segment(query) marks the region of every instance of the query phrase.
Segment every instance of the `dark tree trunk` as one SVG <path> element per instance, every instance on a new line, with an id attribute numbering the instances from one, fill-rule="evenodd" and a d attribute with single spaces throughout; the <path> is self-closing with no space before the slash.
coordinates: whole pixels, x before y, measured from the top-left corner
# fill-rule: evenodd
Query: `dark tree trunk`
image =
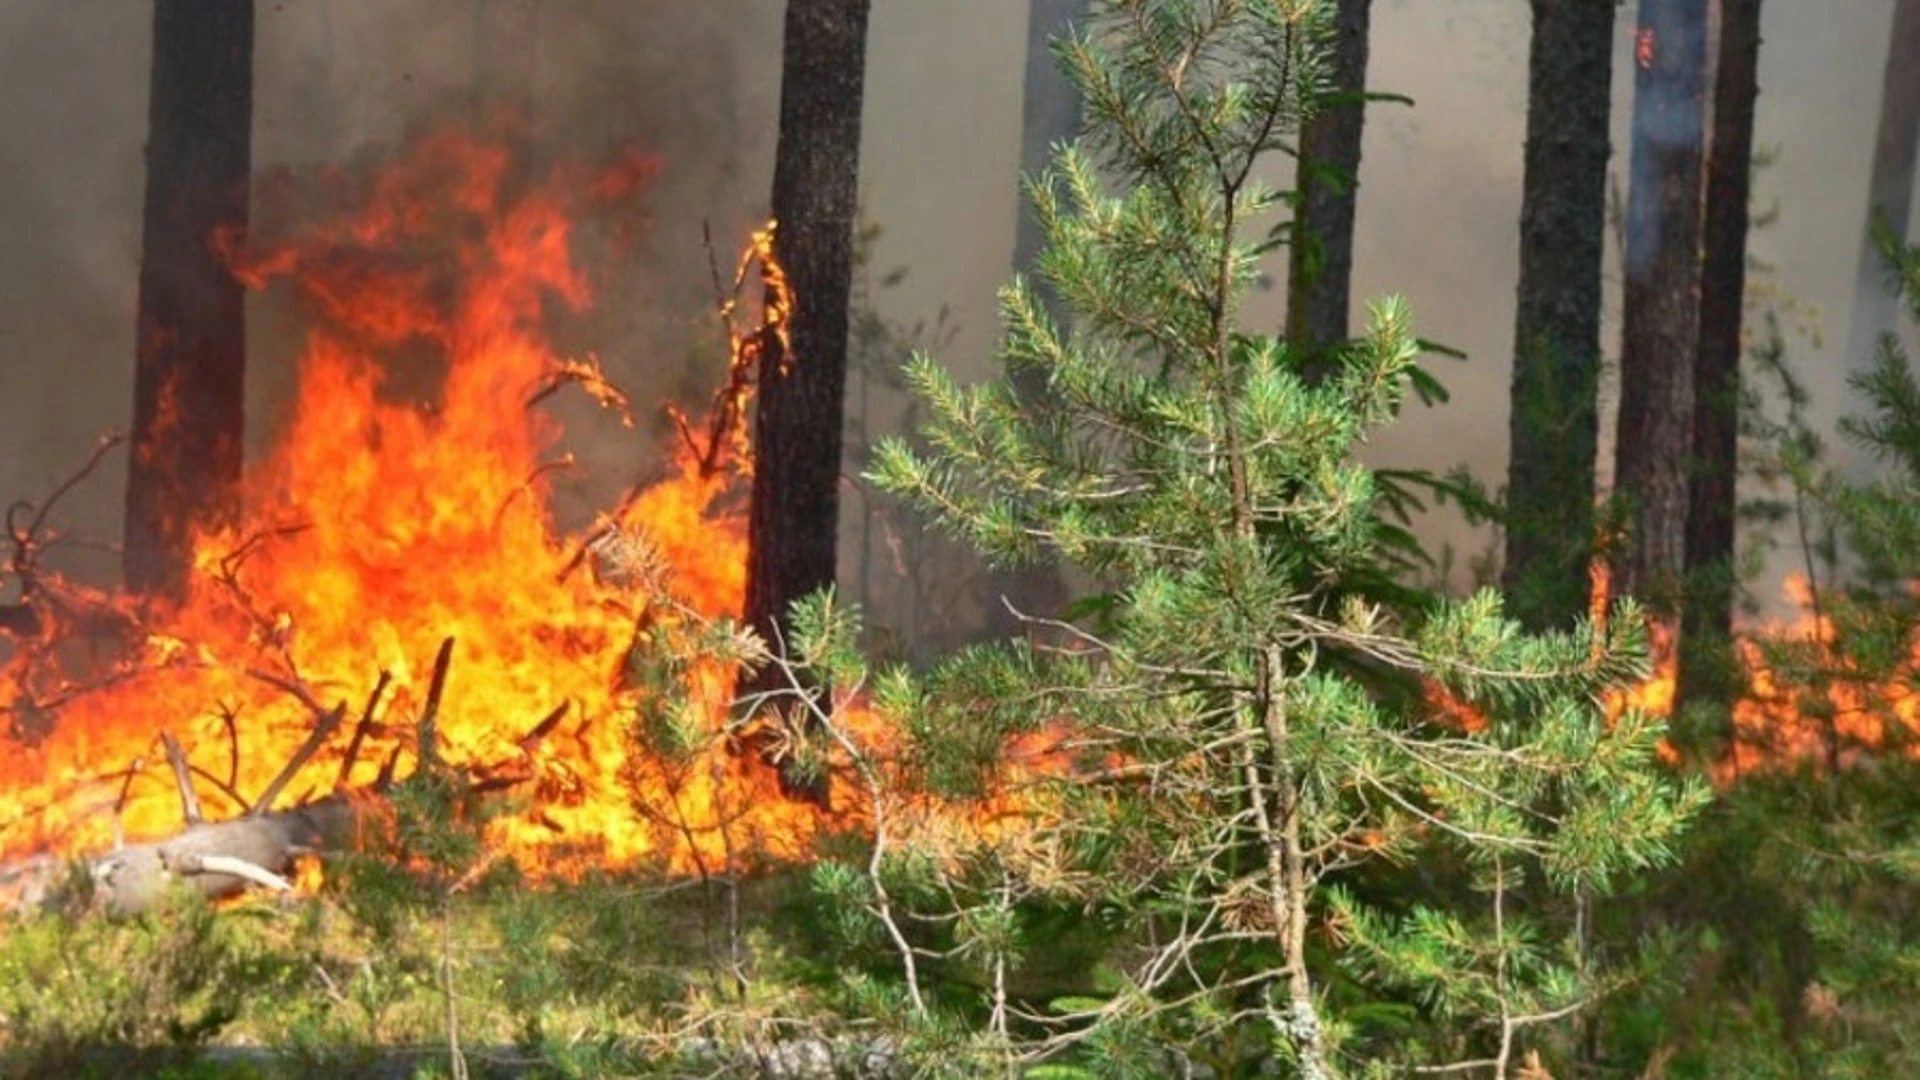
<path id="1" fill-rule="evenodd" d="M 1723 649 L 1732 631 L 1738 464 L 1738 428 L 1749 212 L 1762 0 L 1720 0 L 1720 38 L 1717 52 L 1712 130 L 1707 157 L 1698 349 L 1695 361 L 1694 455 L 1689 494 L 1685 563 L 1691 587 L 1685 614 L 1685 642 L 1679 688 L 1681 700 L 1706 697 L 1721 687 L 1722 680 L 1707 677 L 1717 668 L 1707 647 Z"/>
<path id="2" fill-rule="evenodd" d="M 248 213 L 254 12 L 253 0 L 155 0 L 142 264 L 139 285 L 136 375 L 125 523 L 124 574 L 128 587 L 149 596 L 177 593 L 191 566 L 191 529 L 229 510 L 242 464 L 245 346 L 243 290 L 215 250 L 216 230 L 245 230 Z"/>
<path id="3" fill-rule="evenodd" d="M 1533 0 L 1517 307 L 1509 418 L 1510 444 L 1503 585 L 1513 615 L 1534 630 L 1567 625 L 1586 610 L 1586 562 L 1592 549 L 1603 261 L 1615 0 Z"/>
<path id="4" fill-rule="evenodd" d="M 1694 353 L 1698 344 L 1700 268 L 1699 262 L 1706 43 L 1706 0 L 1642 0 L 1635 44 L 1637 70 L 1626 228 L 1624 314 L 1615 487 L 1628 502 L 1630 534 L 1621 549 L 1617 581 L 1621 590 L 1661 609 L 1674 610 L 1683 569 L 1694 400 Z"/>
<path id="5" fill-rule="evenodd" d="M 1903 239 L 1907 236 L 1916 165 L 1916 152 L 1920 147 L 1920 0 L 1896 0 L 1884 73 L 1880 112 L 1871 170 L 1866 222 L 1863 231 L 1847 345 L 1849 363 L 1858 371 L 1872 366 L 1881 336 L 1896 326 L 1897 301 L 1889 282 L 1889 271 L 1874 241 L 1875 223 L 1882 222 Z"/>
<path id="6" fill-rule="evenodd" d="M 1327 352 L 1347 341 L 1357 189 L 1363 139 L 1371 0 L 1338 0 L 1331 66 L 1331 95 L 1322 113 L 1309 120 L 1301 135 L 1295 182 L 1301 199 L 1293 230 L 1289 272 L 1288 336 L 1296 354 L 1307 360 L 1309 372 L 1328 372 Z"/>
<path id="7" fill-rule="evenodd" d="M 771 348 L 763 358 L 757 402 L 745 618 L 769 636 L 794 600 L 835 582 L 840 472 L 868 0 L 789 0 L 786 11 L 780 118 L 772 201 L 777 227 L 774 249 L 793 290 L 795 309 L 789 326 L 791 354 Z"/>

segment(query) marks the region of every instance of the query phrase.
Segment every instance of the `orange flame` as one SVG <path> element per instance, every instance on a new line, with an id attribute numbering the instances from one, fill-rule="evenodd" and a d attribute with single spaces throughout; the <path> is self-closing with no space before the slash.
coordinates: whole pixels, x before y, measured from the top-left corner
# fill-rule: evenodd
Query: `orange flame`
<path id="1" fill-rule="evenodd" d="M 718 671 L 692 671 L 688 691 L 712 744 L 690 762 L 630 761 L 625 733 L 637 694 L 622 676 L 647 600 L 617 574 L 575 573 L 585 549 L 558 531 L 544 501 L 559 424 L 529 406 L 570 385 L 589 392 L 631 426 L 627 402 L 590 361 L 556 355 L 540 333 L 546 308 L 587 306 L 591 289 L 571 254 L 575 212 L 636 194 L 652 166 L 634 155 L 588 177 L 557 170 L 552 184 L 510 194 L 506 150 L 464 133 L 434 134 L 363 186 L 329 173 L 330 189 L 350 189 L 355 206 L 272 248 L 245 249 L 232 234 L 215 238 L 242 278 L 257 288 L 288 278 L 316 316 L 300 367 L 295 411 L 272 451 L 249 469 L 237 523 L 198 531 L 194 581 L 179 604 L 147 612 L 130 654 L 92 687 L 16 652 L 0 685 L 0 709 L 18 719 L 58 699 L 57 719 L 38 741 L 0 740 L 0 854 L 103 851 L 119 838 L 166 836 L 182 826 L 180 799 L 157 746 L 164 732 L 184 745 L 210 818 L 236 813 L 263 791 L 337 702 L 350 721 L 312 757 L 279 802 L 283 806 L 335 784 L 364 788 L 385 769 L 413 766 L 413 726 L 428 704 L 431 661 L 442 639 L 456 642 L 434 728 L 439 755 L 453 762 L 513 771 L 532 806 L 493 823 L 492 849 L 554 872 L 566 872 L 565 849 L 613 866 L 648 859 L 683 870 L 742 848 L 777 858 L 801 855 L 820 823 L 817 809 L 783 799 L 765 765 L 721 750 L 730 680 Z M 738 479 L 688 449 L 672 455 L 673 476 L 632 496 L 600 524 L 657 550 L 678 600 L 706 617 L 736 614 L 743 598 L 745 543 Z M 791 304 L 771 256 L 769 228 L 752 246 L 772 295 L 768 324 L 781 329 Z M 723 403 L 738 411 L 748 392 L 731 382 Z M 384 674 L 387 691 L 369 705 L 368 692 Z"/>

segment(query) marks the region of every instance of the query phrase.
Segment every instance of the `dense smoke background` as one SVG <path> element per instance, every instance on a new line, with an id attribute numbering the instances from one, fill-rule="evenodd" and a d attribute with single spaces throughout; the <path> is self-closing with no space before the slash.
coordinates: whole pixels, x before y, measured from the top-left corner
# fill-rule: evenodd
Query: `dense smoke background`
<path id="1" fill-rule="evenodd" d="M 648 226 L 635 256 L 601 270 L 597 310 L 559 328 L 566 348 L 595 351 L 640 404 L 696 398 L 719 374 L 701 222 L 710 222 L 725 257 L 766 212 L 777 114 L 782 3 L 774 0 L 358 0 L 306 5 L 259 0 L 253 152 L 257 170 L 377 159 L 424 124 L 481 117 L 501 102 L 526 109 L 537 123 L 536 162 L 600 156 L 630 142 L 659 157 L 663 171 L 644 204 Z M 78 463 L 97 434 L 129 423 L 151 5 L 123 0 L 13 0 L 0 9 L 0 220 L 0 498 L 37 498 Z M 1355 262 L 1357 303 L 1392 290 L 1409 297 L 1421 334 L 1467 351 L 1468 362 L 1438 362 L 1454 403 L 1411 413 L 1373 449 L 1378 461 L 1440 466 L 1462 461 L 1494 484 L 1503 478 L 1524 122 L 1528 6 L 1518 0 L 1375 0 L 1370 83 L 1415 98 L 1416 107 L 1375 106 L 1368 119 Z M 1027 4 L 1022 0 L 884 0 L 873 5 L 862 171 L 878 314 L 903 328 L 945 316 L 952 333 L 942 357 L 968 376 L 986 373 L 995 336 L 993 291 L 1009 272 L 1014 239 Z M 1816 420 L 1828 424 L 1841 408 L 1846 329 L 1892 0 L 1781 1 L 1767 5 L 1757 139 L 1779 153 L 1755 185 L 1760 206 L 1779 205 L 1779 220 L 1753 236 L 1753 255 L 1774 267 L 1767 284 L 1803 305 L 1818 330 L 1797 343 L 1794 358 L 1816 394 Z M 912 529 L 894 518 L 870 519 L 851 482 L 843 533 L 843 581 L 868 593 L 876 619 L 925 645 L 965 628 L 979 579 L 913 543 Z M 286 302 L 269 293 L 250 302 L 250 444 L 259 447 L 284 406 L 301 330 Z M 569 408 L 570 431 L 588 466 L 558 493 L 564 519 L 647 471 L 652 447 L 581 408 Z M 90 538 L 117 538 L 123 476 L 117 460 L 67 503 L 65 520 Z M 894 356 L 880 351 L 873 380 L 850 404 L 853 421 L 879 431 L 900 423 L 901 405 L 881 379 Z M 1616 56 L 1615 173 L 1624 177 L 1632 4 L 1621 7 Z M 1427 533 L 1460 551 L 1462 568 L 1491 542 L 1441 513 Z M 1250 322 L 1280 325 L 1282 289 L 1255 297 Z M 113 573 L 112 558 L 76 550 L 66 564 L 98 576 Z M 1609 310 L 1609 352 L 1618 329 L 1616 288 Z"/>

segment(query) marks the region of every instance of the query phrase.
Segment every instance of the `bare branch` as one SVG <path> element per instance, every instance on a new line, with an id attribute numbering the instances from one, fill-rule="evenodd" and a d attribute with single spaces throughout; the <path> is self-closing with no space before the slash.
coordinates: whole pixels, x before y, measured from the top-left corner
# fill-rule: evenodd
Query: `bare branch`
<path id="1" fill-rule="evenodd" d="M 384 692 L 391 682 L 391 673 L 383 669 L 379 674 L 375 687 L 371 692 L 345 752 L 336 782 L 336 790 L 343 789 L 349 784 L 350 775 L 364 740 L 374 727 L 374 714 Z"/>
<path id="2" fill-rule="evenodd" d="M 345 703 L 324 714 L 306 740 L 273 780 L 248 812 L 248 816 L 257 817 L 268 813 L 276 800 L 288 784 L 338 726 L 344 717 Z"/>
<path id="3" fill-rule="evenodd" d="M 175 778 L 182 804 L 183 816 L 188 825 L 201 824 L 204 819 L 199 801 L 192 783 L 190 766 L 177 740 L 169 731 L 161 735 L 166 754 Z"/>
<path id="4" fill-rule="evenodd" d="M 187 852 L 172 852 L 162 849 L 160 855 L 163 866 L 171 873 L 184 878 L 204 874 L 223 874 L 239 878 L 277 892 L 292 892 L 293 886 L 287 879 L 249 861 L 233 856 Z"/>
<path id="5" fill-rule="evenodd" d="M 417 750 L 420 768 L 427 769 L 437 761 L 436 735 L 436 721 L 448 675 L 455 639 L 449 636 L 442 643 L 436 656 L 425 704 L 417 728 Z"/>

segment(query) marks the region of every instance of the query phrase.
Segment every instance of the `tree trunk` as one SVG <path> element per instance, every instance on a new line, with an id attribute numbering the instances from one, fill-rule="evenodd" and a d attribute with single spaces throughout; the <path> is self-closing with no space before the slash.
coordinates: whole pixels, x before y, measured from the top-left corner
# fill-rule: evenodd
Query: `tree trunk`
<path id="1" fill-rule="evenodd" d="M 242 463 L 245 347 L 243 290 L 215 250 L 216 230 L 245 230 L 248 214 L 254 8 L 252 0 L 155 0 L 142 264 L 139 285 L 135 388 L 122 567 L 128 588 L 150 595 L 174 594 L 184 583 L 191 565 L 191 529 L 229 510 Z"/>
<path id="2" fill-rule="evenodd" d="M 1509 418 L 1510 444 L 1503 585 L 1513 615 L 1534 631 L 1569 624 L 1586 609 L 1586 562 L 1592 548 L 1598 427 L 1597 390 L 1601 359 L 1600 329 L 1615 0 L 1533 0 L 1517 307 Z"/>
<path id="3" fill-rule="evenodd" d="M 1683 655 L 1679 689 L 1681 700 L 1702 697 L 1717 689 L 1720 681 L 1707 677 L 1712 664 L 1704 646 L 1723 646 L 1731 636 L 1738 469 L 1738 429 L 1748 228 L 1762 0 L 1720 0 L 1720 39 L 1717 53 L 1712 131 L 1707 161 L 1698 349 L 1695 360 L 1694 454 L 1690 481 L 1685 562 L 1691 586 L 1684 622 L 1689 651 Z"/>
<path id="4" fill-rule="evenodd" d="M 236 895 L 251 885 L 286 876 L 298 855 L 346 850 L 350 845 L 361 809 L 352 796 L 329 796 L 296 808 L 211 823 L 194 823 L 167 840 L 133 845 L 80 861 L 90 881 L 92 903 L 112 916 L 133 916 L 152 910 L 176 884 L 183 884 L 214 900 Z M 20 913 L 48 907 L 58 900 L 71 868 L 65 861 L 43 855 L 0 870 L 0 909 Z"/>
<path id="5" fill-rule="evenodd" d="M 1847 344 L 1849 364 L 1857 371 L 1872 367 L 1881 336 L 1894 328 L 1897 317 L 1897 300 L 1889 284 L 1889 271 L 1873 239 L 1876 221 L 1884 222 L 1898 237 L 1907 237 L 1915 176 L 1916 152 L 1920 147 L 1920 0 L 1896 0 L 1884 73 L 1880 112 L 1871 170 L 1866 219 L 1863 231 Z"/>
<path id="6" fill-rule="evenodd" d="M 1301 198 L 1293 229 L 1289 271 L 1288 336 L 1293 349 L 1307 364 L 1308 372 L 1328 372 L 1327 353 L 1347 341 L 1357 189 L 1362 151 L 1371 0 L 1338 0 L 1331 64 L 1331 94 L 1322 111 L 1306 124 L 1301 134 L 1295 182 Z"/>
<path id="7" fill-rule="evenodd" d="M 759 375 L 745 617 L 758 630 L 771 636 L 794 600 L 835 582 L 840 472 L 868 0 L 789 0 L 786 11 L 781 103 L 772 203 L 777 229 L 773 252 L 787 274 L 794 300 L 789 353 L 776 345 L 765 353 Z"/>
<path id="8" fill-rule="evenodd" d="M 1052 51 L 1052 43 L 1067 34 L 1086 14 L 1089 0 L 1030 0 L 1023 99 L 1022 157 L 1021 161 L 1022 183 L 1013 259 L 1015 272 L 1026 275 L 1051 316 L 1060 321 L 1061 307 L 1051 286 L 1037 277 L 1038 259 L 1045 241 L 1039 221 L 1025 195 L 1024 180 L 1051 168 L 1055 147 L 1078 137 L 1082 121 L 1082 103 L 1076 86 L 1066 74 Z"/>
<path id="9" fill-rule="evenodd" d="M 1642 0 L 1635 44 L 1636 75 L 1625 253 L 1624 315 L 1615 487 L 1628 502 L 1630 535 L 1622 547 L 1617 581 L 1622 591 L 1658 609 L 1677 610 L 1684 554 L 1694 390 L 1693 356 L 1698 344 L 1702 154 L 1706 45 L 1706 0 Z"/>
<path id="10" fill-rule="evenodd" d="M 1082 120 L 1082 104 L 1076 85 L 1066 76 L 1051 45 L 1070 32 L 1086 14 L 1089 0 L 1030 0 L 1023 98 L 1021 183 L 1013 262 L 1014 272 L 1023 275 L 1056 325 L 1064 326 L 1068 318 L 1051 284 L 1040 276 L 1038 260 L 1045 243 L 1042 227 L 1025 192 L 1025 181 L 1051 168 L 1055 148 L 1078 137 Z M 1068 598 L 1068 588 L 1059 566 L 1042 564 L 995 576 L 993 594 L 1010 596 L 1022 613 L 1055 616 Z M 1036 401 L 1049 392 L 1043 373 L 1024 367 L 1008 375 L 1023 398 Z M 987 619 L 995 634 L 1019 633 L 1021 622 L 1001 604 L 991 604 Z"/>

